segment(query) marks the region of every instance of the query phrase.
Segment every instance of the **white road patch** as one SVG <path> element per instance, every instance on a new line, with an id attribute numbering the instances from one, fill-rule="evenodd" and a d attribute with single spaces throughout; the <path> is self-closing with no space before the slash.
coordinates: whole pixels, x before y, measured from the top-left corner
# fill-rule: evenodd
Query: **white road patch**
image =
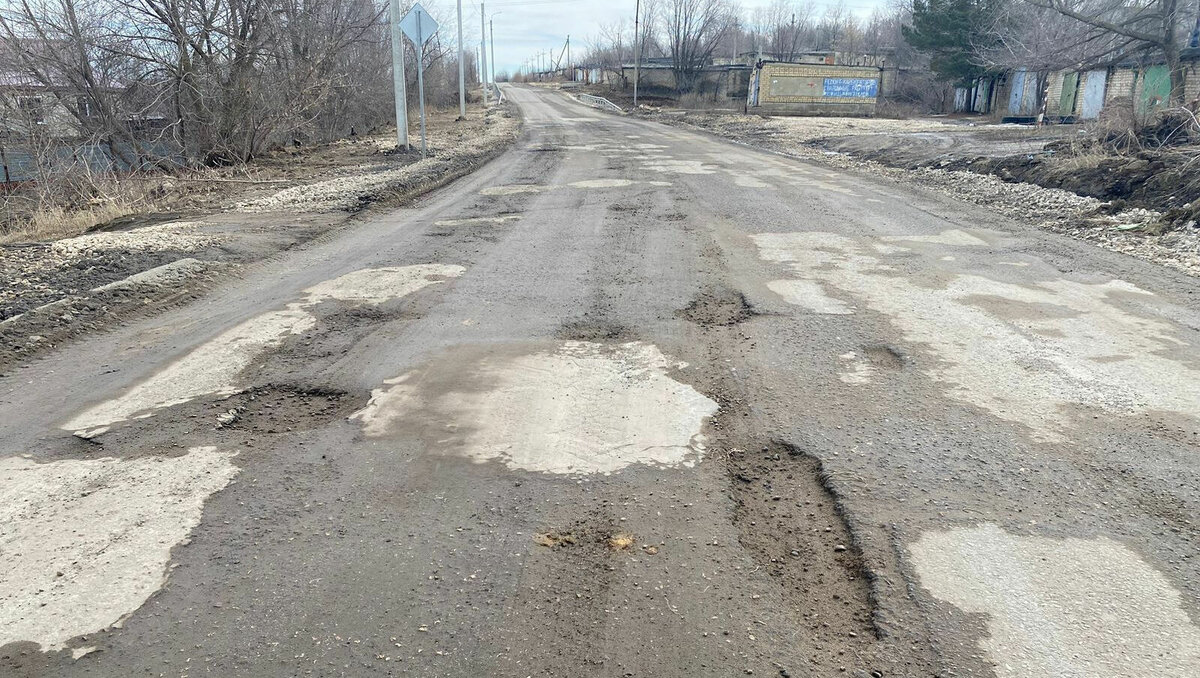
<path id="1" fill-rule="evenodd" d="M 751 174 L 733 171 L 729 172 L 733 176 L 735 185 L 742 187 L 753 188 L 773 188 L 770 184 L 759 179 Z"/>
<path id="2" fill-rule="evenodd" d="M 231 453 L 203 446 L 178 457 L 55 461 L 41 464 L 20 458 L 0 459 L 0 646 L 17 641 L 33 641 L 46 650 L 60 650 L 70 639 L 106 628 L 139 608 L 165 581 L 171 548 L 181 542 L 200 521 L 205 499 L 225 487 L 238 472 Z M 77 658 L 89 648 L 75 649 Z"/>
<path id="3" fill-rule="evenodd" d="M 643 169 L 656 172 L 695 175 L 704 175 L 717 173 L 716 167 L 697 160 L 676 160 L 661 159 L 641 164 Z"/>
<path id="4" fill-rule="evenodd" d="M 521 217 L 515 214 L 492 217 L 478 217 L 458 219 L 442 220 L 434 222 L 434 226 L 445 227 L 464 226 L 486 224 L 503 224 L 519 220 Z"/>
<path id="5" fill-rule="evenodd" d="M 490 187 L 485 188 L 480 191 L 481 195 L 494 196 L 500 196 L 531 193 L 538 193 L 551 190 L 555 187 L 550 185 L 528 184 L 515 184 Z"/>
<path id="6" fill-rule="evenodd" d="M 985 240 L 962 229 L 949 229 L 934 235 L 915 235 L 885 236 L 879 239 L 888 242 L 911 242 L 936 244 L 953 246 L 972 247 L 986 246 L 990 243 Z"/>
<path id="7" fill-rule="evenodd" d="M 463 274 L 466 268 L 456 265 L 434 264 L 423 264 L 409 266 L 362 269 L 316 285 L 306 289 L 306 305 L 316 304 L 328 299 L 333 299 L 355 303 L 377 305 L 406 296 L 426 287 Z"/>
<path id="8" fill-rule="evenodd" d="M 374 393 L 368 407 L 353 416 L 362 421 L 366 436 L 381 436 L 405 426 L 425 431 L 428 439 L 478 462 L 500 460 L 511 468 L 544 473 L 570 474 L 613 473 L 635 463 L 672 467 L 693 465 L 704 452 L 703 422 L 717 411 L 716 403 L 665 374 L 678 366 L 651 344 L 637 342 L 611 346 L 587 342 L 565 342 L 546 350 L 500 358 L 485 358 L 463 368 L 464 375 L 446 375 L 439 369 L 402 375 Z M 487 385 L 479 390 L 463 390 L 464 379 Z M 433 386 L 440 378 L 446 388 Z"/>
<path id="9" fill-rule="evenodd" d="M 605 188 L 626 187 L 634 184 L 633 181 L 625 179 L 595 179 L 591 180 L 585 180 L 568 183 L 569 186 L 577 188 Z"/>
<path id="10" fill-rule="evenodd" d="M 767 282 L 768 288 L 789 303 L 818 314 L 846 315 L 852 314 L 853 310 L 840 300 L 828 296 L 820 283 L 809 280 L 786 279 Z"/>
<path id="11" fill-rule="evenodd" d="M 1200 371 L 1178 351 L 1189 344 L 1178 336 L 1184 329 L 1163 317 L 1131 312 L 1122 300 L 1152 301 L 1154 296 L 1122 281 L 1092 284 L 1060 279 L 1018 285 L 944 268 L 934 251 L 908 276 L 897 276 L 887 258 L 889 244 L 880 253 L 877 241 L 824 233 L 768 233 L 753 236 L 763 259 L 786 264 L 798 278 L 823 282 L 861 300 L 864 306 L 889 317 L 908 341 L 924 344 L 942 359 L 928 368 L 932 377 L 949 385 L 948 396 L 985 408 L 998 417 L 1027 425 L 1039 439 L 1064 440 L 1073 421 L 1072 406 L 1099 408 L 1118 414 L 1158 411 L 1200 418 Z M 1130 356 L 1127 361 L 1098 360 L 1114 354 Z"/>
<path id="12" fill-rule="evenodd" d="M 424 264 L 411 266 L 362 269 L 318 284 L 306 289 L 302 301 L 289 304 L 284 309 L 263 313 L 220 334 L 116 398 L 104 402 L 79 414 L 62 426 L 79 437 L 91 438 L 106 432 L 112 424 L 138 417 L 150 416 L 157 410 L 186 402 L 203 395 L 229 395 L 238 392 L 237 377 L 262 354 L 280 345 L 290 336 L 304 333 L 316 326 L 316 318 L 307 308 L 327 300 L 376 305 L 405 296 L 426 287 L 460 275 L 466 270 L 459 265 Z"/>
<path id="13" fill-rule="evenodd" d="M 998 678 L 1123 678 L 1196 676 L 1200 670 L 1200 629 L 1190 621 L 1180 594 L 1163 575 L 1143 561 L 1133 550 L 1111 539 L 1051 538 L 1013 535 L 992 524 L 924 534 L 909 546 L 920 582 L 932 595 L 970 613 L 986 615 L 988 635 L 980 640 Z"/>

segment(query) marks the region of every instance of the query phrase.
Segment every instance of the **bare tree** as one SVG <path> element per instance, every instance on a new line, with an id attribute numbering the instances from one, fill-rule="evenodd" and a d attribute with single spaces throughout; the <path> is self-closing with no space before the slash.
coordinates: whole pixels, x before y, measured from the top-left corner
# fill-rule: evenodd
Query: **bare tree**
<path id="1" fill-rule="evenodd" d="M 734 15 L 727 0 L 666 0 L 662 14 L 662 29 L 669 48 L 676 88 L 681 93 L 692 91 L 697 84 L 701 69 L 708 64 L 722 36 L 732 23 Z"/>

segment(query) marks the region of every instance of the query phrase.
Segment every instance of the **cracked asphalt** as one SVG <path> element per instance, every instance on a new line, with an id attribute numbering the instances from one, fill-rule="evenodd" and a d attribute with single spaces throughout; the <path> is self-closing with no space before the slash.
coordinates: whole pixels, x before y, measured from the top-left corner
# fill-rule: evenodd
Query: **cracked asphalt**
<path id="1" fill-rule="evenodd" d="M 1183 677 L 1200 675 L 1200 443 L 1200 310 L 1194 279 L 884 178 L 765 153 L 694 132 L 590 110 L 553 90 L 507 87 L 526 122 L 522 138 L 496 161 L 402 209 L 374 215 L 245 269 L 193 301 L 72 342 L 0 378 L 0 674 L 16 676 L 808 676 Z"/>

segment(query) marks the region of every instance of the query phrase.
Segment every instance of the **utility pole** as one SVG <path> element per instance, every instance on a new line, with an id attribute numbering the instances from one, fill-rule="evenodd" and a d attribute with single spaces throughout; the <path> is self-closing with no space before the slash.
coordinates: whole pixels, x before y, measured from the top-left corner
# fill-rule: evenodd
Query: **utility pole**
<path id="1" fill-rule="evenodd" d="M 397 148 L 410 149 L 408 141 L 406 90 L 404 68 L 404 60 L 403 41 L 400 25 L 401 18 L 399 0 L 390 0 L 390 13 L 394 90 L 395 110 L 397 129 Z"/>
<path id="2" fill-rule="evenodd" d="M 495 42 L 494 41 L 494 24 L 492 19 L 489 19 L 489 38 L 491 42 L 491 66 L 492 82 L 495 83 L 495 67 L 496 63 L 494 51 Z"/>
<path id="3" fill-rule="evenodd" d="M 641 53 L 640 26 L 640 0 L 637 0 L 635 7 L 635 70 L 633 100 L 633 105 L 636 110 L 638 104 L 638 88 L 640 77 L 640 57 Z"/>
<path id="4" fill-rule="evenodd" d="M 566 66 L 569 73 L 569 77 L 570 81 L 574 81 L 574 69 L 572 68 L 570 50 L 570 37 L 568 34 L 566 41 Z"/>
<path id="5" fill-rule="evenodd" d="M 480 7 L 481 29 L 481 56 L 483 60 L 481 66 L 481 78 L 483 81 L 483 96 L 485 109 L 489 104 L 489 88 L 487 80 L 487 42 L 485 4 L 481 2 Z"/>
<path id="6" fill-rule="evenodd" d="M 459 92 L 460 118 L 465 118 L 466 114 L 465 91 L 465 72 L 463 38 L 462 0 L 457 0 L 457 23 L 458 33 L 457 37 L 458 57 L 458 76 Z"/>

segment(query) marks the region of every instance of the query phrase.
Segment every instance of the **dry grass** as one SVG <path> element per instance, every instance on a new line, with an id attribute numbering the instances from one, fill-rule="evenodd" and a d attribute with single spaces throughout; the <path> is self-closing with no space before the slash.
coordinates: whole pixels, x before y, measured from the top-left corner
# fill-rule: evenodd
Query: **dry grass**
<path id="1" fill-rule="evenodd" d="M 1094 145 L 1077 149 L 1070 152 L 1057 154 L 1050 159 L 1047 165 L 1049 175 L 1065 176 L 1094 170 L 1100 167 L 1102 163 L 1113 158 L 1113 153 L 1102 148 Z"/>
<path id="2" fill-rule="evenodd" d="M 88 178 L 86 189 L 80 187 L 79 183 L 66 180 L 16 191 L 0 196 L 0 243 L 47 240 L 75 236 L 103 223 L 145 210 L 153 183 L 145 178 L 98 178 L 93 176 Z"/>
<path id="3" fill-rule="evenodd" d="M 122 200 L 112 200 L 96 206 L 91 206 L 81 209 L 68 210 L 61 207 L 53 207 L 37 211 L 28 219 L 19 224 L 13 229 L 0 234 L 0 243 L 5 244 L 26 241 L 47 241 L 76 236 L 100 224 L 139 212 L 135 206 Z"/>

